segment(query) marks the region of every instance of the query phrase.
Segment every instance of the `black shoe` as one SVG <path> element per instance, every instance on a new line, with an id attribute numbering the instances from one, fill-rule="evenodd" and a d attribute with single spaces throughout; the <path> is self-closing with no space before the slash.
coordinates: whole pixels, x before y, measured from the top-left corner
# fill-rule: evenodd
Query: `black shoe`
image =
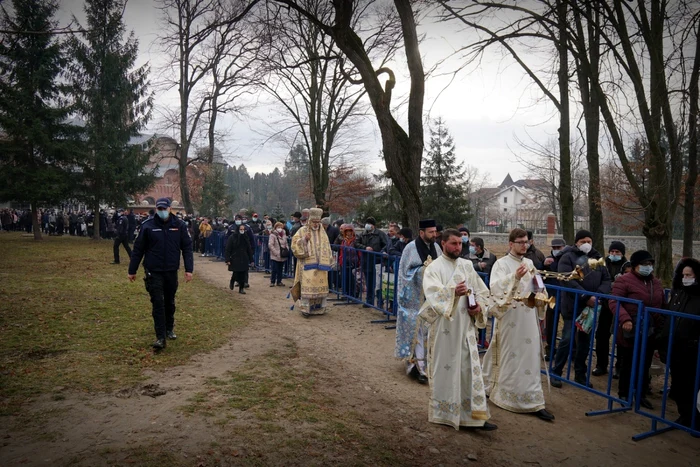
<path id="1" fill-rule="evenodd" d="M 417 377 L 417 381 L 421 384 L 426 384 L 429 382 L 427 376 L 423 374 L 419 374 Z"/>
<path id="2" fill-rule="evenodd" d="M 640 405 L 645 408 L 649 410 L 653 410 L 654 408 L 653 404 L 645 397 L 642 397 L 640 400 Z"/>
<path id="3" fill-rule="evenodd" d="M 117 261 L 113 262 L 109 263 L 111 264 L 114 265 L 118 265 L 121 263 Z"/>
<path id="4" fill-rule="evenodd" d="M 239 291 L 240 294 L 246 294 L 245 290 L 241 288 Z"/>
<path id="5" fill-rule="evenodd" d="M 272 283 L 271 282 L 270 287 L 274 287 L 275 285 L 276 284 Z"/>
<path id="6" fill-rule="evenodd" d="M 606 369 L 597 367 L 592 371 L 592 375 L 595 376 L 600 376 L 604 375 L 608 373 Z"/>
<path id="7" fill-rule="evenodd" d="M 617 369 L 615 369 L 613 373 L 613 379 L 619 379 L 619 373 Z"/>
<path id="8" fill-rule="evenodd" d="M 173 330 L 169 331 L 168 331 L 166 335 L 167 339 L 173 340 L 177 339 L 177 337 Z"/>
<path id="9" fill-rule="evenodd" d="M 167 344 L 165 339 L 157 339 L 152 345 L 152 347 L 156 350 L 160 350 L 165 349 Z"/>
<path id="10" fill-rule="evenodd" d="M 364 304 L 363 303 L 362 308 L 370 308 L 370 305 Z"/>
<path id="11" fill-rule="evenodd" d="M 553 387 L 558 388 L 562 388 L 563 384 L 560 380 L 556 379 L 550 379 L 550 385 Z"/>
<path id="12" fill-rule="evenodd" d="M 497 429 L 497 425 L 493 424 L 494 423 L 485 422 L 483 426 L 475 426 L 467 427 L 463 426 L 459 428 L 461 429 L 473 431 L 479 430 L 482 431 L 493 431 Z"/>
<path id="13" fill-rule="evenodd" d="M 592 383 L 586 383 L 586 380 L 584 379 L 575 378 L 575 382 L 585 387 L 591 388 L 592 390 L 593 386 Z"/>
<path id="14" fill-rule="evenodd" d="M 230 282 L 229 286 L 230 290 L 233 290 L 234 288 L 234 283 L 232 282 Z"/>
<path id="15" fill-rule="evenodd" d="M 280 282 L 276 284 L 277 286 L 281 287 L 285 287 L 285 284 L 281 282 Z"/>
<path id="16" fill-rule="evenodd" d="M 545 409 L 542 409 L 532 414 L 536 416 L 542 420 L 548 421 L 552 421 L 555 419 L 554 415 L 550 413 Z"/>
<path id="17" fill-rule="evenodd" d="M 247 288 L 249 288 L 250 287 L 248 283 L 246 283 L 244 287 Z"/>
<path id="18" fill-rule="evenodd" d="M 544 358 L 545 361 L 548 362 L 551 360 L 551 357 L 549 353 L 545 353 Z"/>

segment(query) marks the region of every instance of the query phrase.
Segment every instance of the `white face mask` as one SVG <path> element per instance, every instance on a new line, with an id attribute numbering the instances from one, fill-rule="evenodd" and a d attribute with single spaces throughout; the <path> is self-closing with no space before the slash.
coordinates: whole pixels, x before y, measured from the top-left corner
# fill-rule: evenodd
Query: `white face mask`
<path id="1" fill-rule="evenodd" d="M 553 257 L 558 257 L 562 252 L 562 250 L 552 250 L 551 252 Z"/>
<path id="2" fill-rule="evenodd" d="M 277 228 L 276 231 L 277 233 L 281 234 L 285 231 L 281 228 Z"/>
<path id="3" fill-rule="evenodd" d="M 696 282 L 696 278 L 684 278 L 686 277 L 682 278 L 682 284 L 687 287 L 687 286 L 691 286 L 695 284 Z"/>
<path id="4" fill-rule="evenodd" d="M 588 243 L 584 243 L 579 246 L 579 250 L 586 254 L 588 254 L 592 249 L 592 244 Z"/>

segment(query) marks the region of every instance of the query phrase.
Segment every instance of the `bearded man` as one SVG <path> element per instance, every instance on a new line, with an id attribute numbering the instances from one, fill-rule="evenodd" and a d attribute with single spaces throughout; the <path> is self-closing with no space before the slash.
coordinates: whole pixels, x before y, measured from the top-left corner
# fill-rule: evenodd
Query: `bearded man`
<path id="1" fill-rule="evenodd" d="M 486 328 L 486 310 L 489 297 L 489 291 L 469 260 L 460 257 L 463 243 L 460 232 L 454 229 L 446 229 L 442 236 L 442 255 L 426 267 L 423 282 L 425 301 L 418 316 L 427 323 L 428 333 L 428 370 L 431 393 L 429 408 L 429 422 L 449 425 L 456 429 L 462 427 L 490 431 L 496 429 L 496 425 L 486 422 L 490 419 L 477 344 L 477 328 L 482 329 Z"/>
<path id="2" fill-rule="evenodd" d="M 423 327 L 417 320 L 418 314 L 424 299 L 422 282 L 425 266 L 442 254 L 440 247 L 435 243 L 437 235 L 437 224 L 432 218 L 419 221 L 419 237 L 405 246 L 401 257 L 398 276 L 398 310 L 396 324 L 396 335 L 395 356 L 405 361 L 407 375 L 414 375 L 420 384 L 428 383 L 425 354 L 425 335 Z"/>
<path id="3" fill-rule="evenodd" d="M 327 234 L 321 227 L 322 209 L 313 208 L 309 210 L 308 224 L 300 227 L 292 239 L 291 247 L 297 262 L 294 284 L 291 290 L 291 295 L 295 303 L 304 317 L 325 314 L 326 310 L 326 301 L 329 290 L 328 285 L 328 274 L 332 266 L 332 252 Z"/>

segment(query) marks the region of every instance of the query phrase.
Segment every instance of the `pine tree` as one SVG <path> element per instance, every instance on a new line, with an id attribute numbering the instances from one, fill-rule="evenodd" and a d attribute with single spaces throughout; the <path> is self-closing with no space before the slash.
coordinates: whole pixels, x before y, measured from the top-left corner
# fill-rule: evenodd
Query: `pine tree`
<path id="1" fill-rule="evenodd" d="M 469 201 L 463 188 L 465 181 L 465 171 L 457 165 L 453 140 L 442 118 L 437 118 L 430 129 L 430 145 L 424 165 L 421 187 L 423 211 L 423 216 L 433 218 L 439 223 L 449 228 L 465 222 L 470 218 L 469 207 Z"/>
<path id="2" fill-rule="evenodd" d="M 235 199 L 234 195 L 229 193 L 229 189 L 225 182 L 225 176 L 226 168 L 219 164 L 211 164 L 205 168 L 204 181 L 202 188 L 202 200 L 199 209 L 199 213 L 208 217 L 215 217 L 226 216 L 230 214 Z"/>
<path id="3" fill-rule="evenodd" d="M 70 180 L 71 158 L 74 153 L 79 129 L 65 123 L 70 109 L 62 102 L 62 88 L 58 83 L 65 64 L 61 45 L 51 32 L 57 26 L 53 19 L 58 7 L 56 1 L 38 0 L 13 0 L 14 16 L 3 10 L 2 27 L 7 31 L 0 43 L 0 131 L 4 134 L 0 141 L 0 171 L 4 180 L 0 185 L 0 199 L 10 201 L 29 202 L 31 206 L 34 238 L 38 240 L 42 238 L 37 216 L 38 205 L 55 204 L 66 198 L 71 185 Z"/>
<path id="4" fill-rule="evenodd" d="M 85 7 L 87 26 L 81 38 L 73 37 L 68 41 L 73 61 L 70 72 L 77 112 L 85 121 L 86 156 L 81 167 L 83 175 L 83 196 L 97 214 L 101 202 L 123 206 L 129 196 L 145 191 L 154 181 L 153 173 L 145 170 L 150 154 L 139 145 L 129 145 L 130 139 L 137 136 L 150 117 L 152 105 L 152 95 L 148 90 L 148 66 L 134 68 L 138 50 L 138 43 L 132 32 L 126 40 L 122 16 L 125 4 L 123 0 L 86 0 Z M 95 215 L 94 237 L 99 238 L 99 216 Z"/>

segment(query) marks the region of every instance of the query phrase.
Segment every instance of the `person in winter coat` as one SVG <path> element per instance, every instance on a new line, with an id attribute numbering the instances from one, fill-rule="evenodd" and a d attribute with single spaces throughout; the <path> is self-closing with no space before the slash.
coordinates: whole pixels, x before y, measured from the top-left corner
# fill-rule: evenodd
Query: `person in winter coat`
<path id="1" fill-rule="evenodd" d="M 338 256 L 338 262 L 342 269 L 342 273 L 340 276 L 341 283 L 338 288 L 343 290 L 345 294 L 351 297 L 356 297 L 356 286 L 355 269 L 359 267 L 360 259 L 360 253 L 355 250 L 356 246 L 356 236 L 354 228 L 351 224 L 342 224 L 340 228 L 340 234 L 337 238 L 335 244 L 340 246 Z"/>
<path id="2" fill-rule="evenodd" d="M 662 284 L 653 274 L 654 259 L 648 251 L 640 250 L 632 254 L 630 260 L 632 270 L 616 279 L 612 288 L 612 295 L 640 301 L 647 307 L 662 308 L 664 304 L 664 292 Z M 617 346 L 617 354 L 620 368 L 618 394 L 621 399 L 627 400 L 629 396 L 629 390 L 635 339 L 641 336 L 644 323 L 640 321 L 640 329 L 636 329 L 638 306 L 632 303 L 609 299 L 609 305 L 611 310 L 618 315 Z M 649 315 L 653 321 L 649 325 L 649 335 L 646 347 L 643 382 L 648 381 L 650 368 L 655 347 L 654 331 L 662 329 L 663 323 L 663 317 L 653 313 Z M 640 390 L 641 397 L 640 402 L 643 407 L 652 410 L 653 406 L 646 397 L 648 388 L 646 383 Z"/>
<path id="3" fill-rule="evenodd" d="M 558 264 L 564 249 L 567 245 L 563 238 L 552 238 L 551 243 L 550 256 L 546 257 L 543 264 L 544 271 L 558 272 Z M 549 361 L 552 354 L 551 350 L 552 336 L 556 333 L 551 332 L 555 329 L 554 320 L 554 310 L 548 307 L 545 313 L 545 343 L 544 347 L 545 351 L 545 361 Z M 546 278 L 543 282 L 547 285 L 552 285 L 559 286 L 559 281 L 555 278 Z"/>
<path id="4" fill-rule="evenodd" d="M 270 256 L 271 270 L 271 280 L 270 287 L 276 286 L 284 286 L 282 279 L 282 275 L 283 267 L 291 253 L 290 252 L 287 238 L 283 223 L 277 222 L 268 239 L 268 248 Z M 283 256 L 283 250 L 286 250 L 286 255 Z"/>
<path id="5" fill-rule="evenodd" d="M 697 360 L 700 337 L 700 320 L 689 318 L 667 316 L 663 331 L 660 336 L 659 351 L 662 361 L 670 364 L 671 382 L 669 397 L 676 402 L 680 417 L 675 422 L 690 428 L 700 431 L 700 413 L 697 409 L 696 404 L 697 396 L 694 392 L 697 375 Z M 690 258 L 684 258 L 678 263 L 674 275 L 668 309 L 674 311 L 696 316 L 700 316 L 700 261 Z M 672 338 L 670 362 L 667 357 L 669 338 Z M 695 424 L 691 427 L 693 412 L 695 412 Z M 673 336 L 668 335 L 673 322 Z"/>
<path id="6" fill-rule="evenodd" d="M 586 230 L 581 230 L 576 233 L 574 245 L 566 248 L 561 255 L 558 266 L 558 273 L 571 273 L 577 265 L 583 268 L 584 280 L 561 281 L 561 286 L 577 290 L 583 293 L 566 293 L 562 295 L 561 315 L 563 319 L 563 326 L 562 337 L 554 356 L 555 360 L 552 373 L 559 376 L 563 375 L 563 369 L 567 362 L 570 343 L 573 335 L 573 322 L 585 307 L 595 308 L 600 300 L 586 293 L 591 292 L 605 294 L 610 293 L 612 281 L 606 268 L 600 267 L 593 269 L 588 264 L 589 259 L 600 259 L 601 255 L 592 247 L 592 234 Z M 575 332 L 575 342 L 572 355 L 576 383 L 586 385 L 587 367 L 587 361 L 590 345 L 590 335 L 578 328 Z M 551 384 L 555 387 L 561 387 L 562 383 L 558 380 L 552 380 Z"/>
<path id="7" fill-rule="evenodd" d="M 607 298 L 601 301 L 602 308 L 598 320 L 598 327 L 596 331 L 596 366 L 592 373 L 595 376 L 601 376 L 608 373 L 611 329 L 614 322 L 614 316 L 611 310 Z M 623 265 L 627 262 L 625 245 L 619 241 L 611 241 L 608 251 L 608 255 L 605 260 L 608 272 L 613 281 L 622 270 Z M 617 365 L 614 375 L 619 377 L 619 373 L 617 369 L 620 365 Z"/>
<path id="8" fill-rule="evenodd" d="M 244 225 L 239 225 L 237 229 L 232 232 L 227 241 L 225 253 L 226 264 L 228 265 L 228 270 L 232 272 L 229 288 L 233 290 L 235 281 L 239 283 L 239 294 L 245 294 L 245 290 L 246 275 L 248 270 L 249 264 L 253 263 L 253 251 Z"/>

